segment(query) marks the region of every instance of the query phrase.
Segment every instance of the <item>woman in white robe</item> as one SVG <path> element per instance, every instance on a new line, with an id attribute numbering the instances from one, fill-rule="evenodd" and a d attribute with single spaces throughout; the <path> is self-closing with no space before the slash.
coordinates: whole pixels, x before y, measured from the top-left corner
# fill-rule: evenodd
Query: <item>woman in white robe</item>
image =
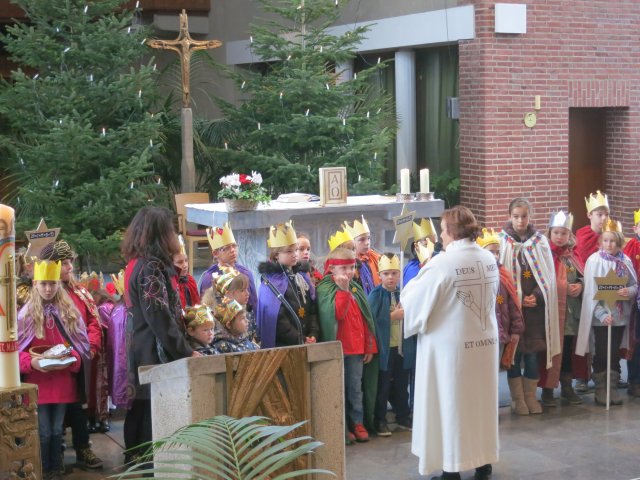
<path id="1" fill-rule="evenodd" d="M 475 480 L 490 479 L 492 464 L 498 460 L 498 360 L 499 336 L 494 307 L 499 285 L 499 274 L 494 255 L 476 245 L 475 239 L 481 231 L 470 209 L 458 206 L 444 212 L 441 218 L 442 240 L 445 251 L 426 264 L 413 281 L 406 286 L 401 295 L 401 301 L 405 314 L 405 338 L 418 333 L 412 451 L 419 458 L 419 472 L 424 475 L 443 469 L 442 479 L 459 479 L 461 471 L 476 468 Z"/>

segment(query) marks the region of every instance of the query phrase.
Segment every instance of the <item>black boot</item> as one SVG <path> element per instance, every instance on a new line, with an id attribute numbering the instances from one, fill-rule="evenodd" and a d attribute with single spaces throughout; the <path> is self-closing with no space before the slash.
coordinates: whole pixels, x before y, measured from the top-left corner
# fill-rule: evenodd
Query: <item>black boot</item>
<path id="1" fill-rule="evenodd" d="M 443 472 L 442 476 L 432 477 L 432 479 L 430 480 L 461 480 L 460 473 L 458 472 L 449 472 L 443 471 Z"/>
<path id="2" fill-rule="evenodd" d="M 488 480 L 491 478 L 492 470 L 492 465 L 490 464 L 486 464 L 486 465 L 479 467 L 478 466 L 475 470 L 474 480 Z"/>

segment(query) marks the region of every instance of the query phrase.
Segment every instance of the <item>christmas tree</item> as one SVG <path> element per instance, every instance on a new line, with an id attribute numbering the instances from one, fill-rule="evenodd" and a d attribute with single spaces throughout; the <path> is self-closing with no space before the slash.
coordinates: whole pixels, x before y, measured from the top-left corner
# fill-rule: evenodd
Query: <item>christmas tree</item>
<path id="1" fill-rule="evenodd" d="M 290 191 L 318 192 L 318 168 L 325 166 L 347 166 L 350 190 L 379 192 L 385 168 L 384 157 L 395 131 L 395 120 L 390 97 L 375 86 L 374 78 L 387 65 L 379 61 L 358 72 L 351 79 L 341 82 L 339 78 L 344 65 L 356 58 L 356 48 L 367 31 L 367 27 L 358 27 L 338 36 L 329 31 L 339 18 L 339 2 L 332 0 L 262 0 L 263 9 L 275 19 L 251 25 L 251 51 L 261 64 L 227 71 L 244 99 L 238 106 L 218 99 L 225 120 L 215 123 L 218 141 L 216 156 L 219 169 L 225 173 L 259 171 L 275 193 Z"/>
<path id="2" fill-rule="evenodd" d="M 166 204 L 166 191 L 155 179 L 150 158 L 159 141 L 158 116 L 151 113 L 157 101 L 154 65 L 150 63 L 142 64 L 146 32 L 137 26 L 136 17 L 140 12 L 121 10 L 122 0 L 103 0 L 95 3 L 82 0 L 17 0 L 28 16 L 28 22 L 12 25 L 1 39 L 12 60 L 18 64 L 9 81 L 0 84 L 0 121 L 4 126 L 1 146 L 7 153 L 5 168 L 19 181 L 12 202 L 17 211 L 19 230 L 34 228 L 43 216 L 49 226 L 62 227 L 61 233 L 87 262 L 100 262 L 117 252 L 122 232 L 138 209 L 150 202 Z"/>

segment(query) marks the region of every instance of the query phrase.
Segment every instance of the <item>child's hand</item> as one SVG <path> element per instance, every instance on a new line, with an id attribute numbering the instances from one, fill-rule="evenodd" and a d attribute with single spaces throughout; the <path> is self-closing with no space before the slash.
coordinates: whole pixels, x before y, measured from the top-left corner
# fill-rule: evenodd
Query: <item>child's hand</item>
<path id="1" fill-rule="evenodd" d="M 305 337 L 305 344 L 315 344 L 316 342 L 316 338 L 312 336 L 313 337 Z"/>
<path id="2" fill-rule="evenodd" d="M 574 283 L 572 284 L 568 284 L 568 292 L 567 292 L 570 297 L 578 297 L 582 292 L 582 287 L 583 287 L 581 283 Z"/>
<path id="3" fill-rule="evenodd" d="M 337 274 L 339 275 L 333 275 L 333 279 L 337 286 L 342 290 L 347 291 L 349 287 L 349 279 L 346 275 L 342 274 Z"/>
<path id="4" fill-rule="evenodd" d="M 373 354 L 365 354 L 364 356 L 363 363 L 366 364 L 370 363 L 373 358 Z"/>
<path id="5" fill-rule="evenodd" d="M 532 308 L 537 306 L 537 301 L 534 294 L 527 296 L 523 297 L 523 301 L 522 303 L 523 307 L 528 308 Z"/>
<path id="6" fill-rule="evenodd" d="M 617 292 L 617 294 L 623 297 L 628 298 L 629 296 L 629 292 L 627 288 L 626 287 L 619 289 Z"/>
<path id="7" fill-rule="evenodd" d="M 603 319 L 601 323 L 604 325 L 608 326 L 613 324 L 613 319 L 612 315 L 609 314 Z"/>
<path id="8" fill-rule="evenodd" d="M 202 357 L 203 355 L 202 353 L 194 350 L 191 355 L 191 357 Z"/>
<path id="9" fill-rule="evenodd" d="M 390 316 L 391 320 L 397 321 L 403 319 L 404 315 L 404 309 L 400 306 L 398 305 L 394 311 L 390 313 Z"/>

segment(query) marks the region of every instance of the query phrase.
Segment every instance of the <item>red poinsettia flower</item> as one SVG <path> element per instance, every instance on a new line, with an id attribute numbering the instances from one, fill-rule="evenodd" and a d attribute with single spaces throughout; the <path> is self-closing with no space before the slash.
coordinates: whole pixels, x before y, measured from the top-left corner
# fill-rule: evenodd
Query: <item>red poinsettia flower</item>
<path id="1" fill-rule="evenodd" d="M 250 184 L 251 182 L 251 180 L 249 176 L 245 174 L 240 174 L 240 183 L 243 184 Z"/>

